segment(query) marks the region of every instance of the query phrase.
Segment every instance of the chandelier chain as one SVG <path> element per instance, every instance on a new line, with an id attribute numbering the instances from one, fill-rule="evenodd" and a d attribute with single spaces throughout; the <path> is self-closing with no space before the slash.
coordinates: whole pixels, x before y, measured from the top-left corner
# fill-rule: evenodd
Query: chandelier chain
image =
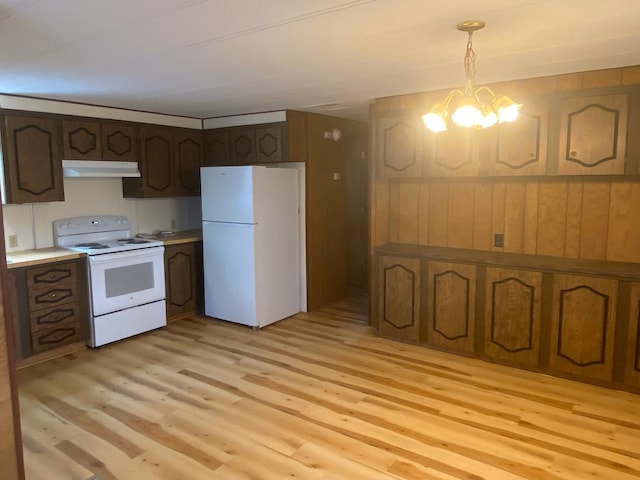
<path id="1" fill-rule="evenodd" d="M 475 83 L 476 71 L 476 67 L 475 63 L 476 55 L 473 49 L 472 40 L 472 31 L 468 31 L 469 36 L 467 44 L 466 51 L 464 59 L 464 65 L 467 82 L 469 84 Z"/>

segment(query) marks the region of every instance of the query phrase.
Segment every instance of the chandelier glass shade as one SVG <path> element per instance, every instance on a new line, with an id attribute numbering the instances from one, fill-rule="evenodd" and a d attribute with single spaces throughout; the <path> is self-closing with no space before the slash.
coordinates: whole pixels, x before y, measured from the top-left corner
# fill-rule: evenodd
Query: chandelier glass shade
<path id="1" fill-rule="evenodd" d="M 441 132 L 446 130 L 449 119 L 457 126 L 469 128 L 488 128 L 498 123 L 511 122 L 517 119 L 521 106 L 506 95 L 497 95 L 488 87 L 484 86 L 476 88 L 474 85 L 476 72 L 475 61 L 475 54 L 472 43 L 472 34 L 485 26 L 485 22 L 480 20 L 470 20 L 461 22 L 457 26 L 458 30 L 468 32 L 468 39 L 464 62 L 466 78 L 466 84 L 464 89 L 455 89 L 448 94 L 444 102 L 435 104 L 428 113 L 422 116 L 422 120 L 429 129 L 434 132 Z M 451 114 L 451 108 L 455 106 L 455 108 Z"/>

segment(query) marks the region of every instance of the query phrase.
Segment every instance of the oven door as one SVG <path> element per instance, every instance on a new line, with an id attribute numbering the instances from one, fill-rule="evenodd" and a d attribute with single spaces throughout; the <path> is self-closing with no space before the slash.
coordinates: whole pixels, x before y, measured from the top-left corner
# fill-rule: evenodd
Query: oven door
<path id="1" fill-rule="evenodd" d="M 91 285 L 92 311 L 93 317 L 165 299 L 164 260 L 164 246 L 154 247 L 100 255 L 89 256 L 90 281 Z"/>

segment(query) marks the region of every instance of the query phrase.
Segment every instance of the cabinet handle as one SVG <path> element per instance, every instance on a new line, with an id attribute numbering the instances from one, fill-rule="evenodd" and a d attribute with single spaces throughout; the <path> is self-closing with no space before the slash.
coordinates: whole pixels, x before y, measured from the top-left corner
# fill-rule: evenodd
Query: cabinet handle
<path id="1" fill-rule="evenodd" d="M 51 298 L 56 298 L 56 293 L 51 293 Z"/>
<path id="2" fill-rule="evenodd" d="M 578 155 L 576 151 L 571 151 L 570 153 L 571 157 L 577 157 L 577 155 Z"/>

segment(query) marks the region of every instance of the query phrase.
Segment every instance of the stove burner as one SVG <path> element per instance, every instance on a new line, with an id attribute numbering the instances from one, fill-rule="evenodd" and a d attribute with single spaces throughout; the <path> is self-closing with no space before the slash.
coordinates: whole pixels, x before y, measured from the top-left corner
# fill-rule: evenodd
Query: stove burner
<path id="1" fill-rule="evenodd" d="M 118 243 L 131 244 L 141 244 L 150 243 L 146 240 L 133 238 L 125 238 L 121 239 L 117 239 Z"/>
<path id="2" fill-rule="evenodd" d="M 75 245 L 76 248 L 101 249 L 108 248 L 108 245 L 103 244 L 99 243 L 93 243 L 89 242 L 87 243 L 83 243 Z"/>

